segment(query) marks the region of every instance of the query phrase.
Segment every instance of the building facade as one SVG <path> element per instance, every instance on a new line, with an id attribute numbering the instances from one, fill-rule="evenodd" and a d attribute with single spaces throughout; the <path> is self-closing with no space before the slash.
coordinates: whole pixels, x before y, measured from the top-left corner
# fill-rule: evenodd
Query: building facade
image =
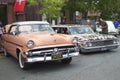
<path id="1" fill-rule="evenodd" d="M 15 15 L 14 17 L 15 13 L 13 12 L 14 2 L 16 0 L 0 0 L 0 21 L 4 24 L 11 23 L 15 21 Z"/>
<path id="2" fill-rule="evenodd" d="M 38 12 L 39 9 L 40 11 L 41 6 L 33 6 L 31 7 L 27 5 L 26 4 L 24 13 L 16 13 L 14 12 L 14 8 L 15 0 L 0 0 L 0 20 L 3 24 L 3 25 L 12 23 L 13 22 L 18 21 L 22 21 L 26 20 L 25 21 L 30 20 L 34 21 L 32 20 L 41 20 L 41 16 Z"/>

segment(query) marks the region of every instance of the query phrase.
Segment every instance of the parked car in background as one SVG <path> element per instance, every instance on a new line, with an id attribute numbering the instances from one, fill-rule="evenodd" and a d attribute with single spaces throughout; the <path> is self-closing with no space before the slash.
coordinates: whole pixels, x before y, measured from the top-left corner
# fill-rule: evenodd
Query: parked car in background
<path id="1" fill-rule="evenodd" d="M 108 34 L 110 34 L 115 35 L 115 36 L 119 34 L 118 30 L 116 29 L 113 23 L 113 21 L 106 21 L 106 22 L 108 26 Z"/>
<path id="2" fill-rule="evenodd" d="M 25 69 L 29 67 L 28 63 L 39 62 L 43 61 L 42 62 L 58 60 L 65 64 L 69 64 L 72 60 L 72 57 L 77 56 L 79 55 L 79 51 L 78 51 L 76 46 L 74 45 L 77 43 L 77 39 L 71 36 L 63 34 L 62 35 L 58 34 L 56 34 L 48 22 L 38 21 L 27 21 L 23 22 L 16 22 L 9 25 L 6 25 L 3 30 L 4 30 L 4 32 L 1 38 L 1 44 L 4 50 L 5 57 L 6 56 L 11 55 L 17 59 L 19 60 L 19 64 L 20 68 Z"/>
<path id="3" fill-rule="evenodd" d="M 62 33 L 64 29 L 64 34 L 72 35 L 76 37 L 78 37 L 79 40 L 78 41 L 79 51 L 83 53 L 90 52 L 103 51 L 110 50 L 118 48 L 119 44 L 118 38 L 114 36 L 110 35 L 97 34 L 87 25 L 53 25 L 53 28 L 56 32 L 61 33 Z"/>
<path id="4" fill-rule="evenodd" d="M 105 21 L 108 27 L 107 30 L 108 28 L 108 32 L 106 32 L 110 35 L 118 36 L 117 35 L 119 34 L 118 29 L 116 29 L 113 23 L 113 21 Z M 100 26 L 95 29 L 100 33 L 102 32 L 102 31 L 101 27 L 103 26 L 98 25 Z"/>

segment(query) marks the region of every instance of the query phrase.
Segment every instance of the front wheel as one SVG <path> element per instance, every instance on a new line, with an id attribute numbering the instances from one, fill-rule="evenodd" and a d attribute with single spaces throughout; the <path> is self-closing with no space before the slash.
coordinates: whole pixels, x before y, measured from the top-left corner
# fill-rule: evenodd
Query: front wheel
<path id="1" fill-rule="evenodd" d="M 27 69 L 28 67 L 27 63 L 24 62 L 26 61 L 25 58 L 24 59 L 21 53 L 19 53 L 19 58 L 18 56 L 19 60 L 19 65 L 21 69 Z"/>
<path id="2" fill-rule="evenodd" d="M 62 58 L 61 63 L 66 64 L 70 64 L 71 60 L 72 62 L 72 57 L 64 59 L 63 60 Z"/>

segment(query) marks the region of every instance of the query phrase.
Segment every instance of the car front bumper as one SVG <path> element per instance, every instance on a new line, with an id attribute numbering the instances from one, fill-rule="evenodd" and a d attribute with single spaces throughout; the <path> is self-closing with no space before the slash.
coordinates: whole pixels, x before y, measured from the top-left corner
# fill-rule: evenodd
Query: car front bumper
<path id="1" fill-rule="evenodd" d="M 52 55 L 51 56 L 47 56 L 45 55 L 42 57 L 28 57 L 26 61 L 27 63 L 40 62 L 52 61 L 56 60 L 65 59 L 66 58 L 79 56 L 79 52 L 72 52 L 74 53 L 61 54 L 62 56 L 63 57 L 54 59 Z"/>
<path id="2" fill-rule="evenodd" d="M 116 49 L 120 46 L 116 44 L 117 45 L 110 45 L 102 46 L 90 47 L 81 47 L 80 50 L 82 52 L 91 52 L 104 51 L 109 50 Z"/>

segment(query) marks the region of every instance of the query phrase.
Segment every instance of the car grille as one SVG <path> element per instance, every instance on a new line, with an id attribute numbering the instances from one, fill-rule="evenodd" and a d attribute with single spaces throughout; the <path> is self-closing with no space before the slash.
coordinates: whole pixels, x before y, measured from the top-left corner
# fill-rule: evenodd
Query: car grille
<path id="1" fill-rule="evenodd" d="M 46 56 L 52 56 L 54 54 L 66 54 L 74 52 L 76 52 L 75 46 L 61 46 L 59 47 L 55 47 L 47 48 L 43 48 L 31 50 L 28 51 L 29 55 L 26 56 L 29 57 L 33 57 L 37 56 L 41 57 Z"/>
<path id="2" fill-rule="evenodd" d="M 98 46 L 104 46 L 109 45 L 113 45 L 113 40 L 103 40 L 105 41 L 100 41 L 92 42 L 92 46 L 95 46 L 93 47 Z"/>

